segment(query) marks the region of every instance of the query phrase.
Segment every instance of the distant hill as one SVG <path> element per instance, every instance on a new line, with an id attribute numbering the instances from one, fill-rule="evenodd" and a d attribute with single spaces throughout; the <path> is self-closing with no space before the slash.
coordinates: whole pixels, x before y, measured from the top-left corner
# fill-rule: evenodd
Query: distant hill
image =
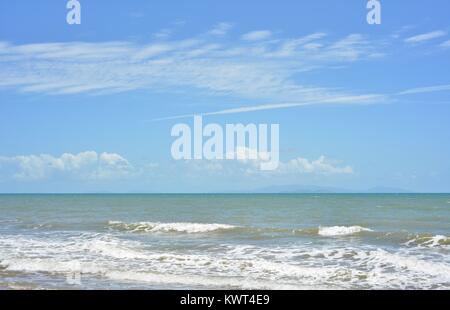
<path id="1" fill-rule="evenodd" d="M 401 188 L 381 187 L 376 187 L 370 188 L 366 190 L 356 190 L 340 188 L 330 187 L 325 187 L 310 185 L 306 186 L 294 185 L 286 185 L 282 186 L 273 186 L 261 188 L 248 192 L 255 193 L 411 193 L 413 192 Z"/>
<path id="2" fill-rule="evenodd" d="M 374 187 L 372 188 L 371 188 L 366 191 L 363 192 L 365 193 L 412 193 L 412 191 L 400 188 L 382 187 Z"/>

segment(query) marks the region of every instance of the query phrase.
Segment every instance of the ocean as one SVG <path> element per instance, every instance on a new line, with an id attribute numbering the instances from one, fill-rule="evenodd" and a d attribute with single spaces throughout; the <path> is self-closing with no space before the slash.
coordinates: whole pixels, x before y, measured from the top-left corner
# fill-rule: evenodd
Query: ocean
<path id="1" fill-rule="evenodd" d="M 81 194 L 77 195 L 0 195 L 0 289 L 450 289 L 450 194 L 444 194 L 208 194 L 138 195 Z"/>

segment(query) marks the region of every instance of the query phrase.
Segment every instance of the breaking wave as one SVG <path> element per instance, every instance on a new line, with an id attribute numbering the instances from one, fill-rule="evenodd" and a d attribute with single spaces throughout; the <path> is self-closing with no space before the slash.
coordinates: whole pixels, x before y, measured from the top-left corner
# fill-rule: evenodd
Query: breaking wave
<path id="1" fill-rule="evenodd" d="M 318 234 L 322 236 L 343 236 L 356 234 L 362 232 L 370 232 L 374 230 L 371 230 L 371 229 L 359 226 L 333 226 L 329 227 L 320 227 L 318 231 Z"/>
<path id="2" fill-rule="evenodd" d="M 133 232 L 170 232 L 193 233 L 204 233 L 222 230 L 228 230 L 236 228 L 237 226 L 230 225 L 224 224 L 213 224 L 191 223 L 170 223 L 148 222 L 126 223 L 119 221 L 109 221 L 108 225 L 116 229 Z"/>
<path id="3" fill-rule="evenodd" d="M 363 232 L 374 232 L 371 229 L 359 226 L 336 226 L 300 229 L 277 228 L 263 227 L 265 228 L 238 226 L 226 224 L 208 223 L 194 223 L 184 222 L 172 223 L 150 222 L 143 222 L 127 223 L 120 221 L 109 221 L 108 226 L 113 229 L 136 233 L 154 233 L 158 232 L 171 233 L 202 233 L 217 232 L 228 233 L 232 232 L 251 235 L 258 234 L 281 234 L 300 235 L 311 236 L 316 235 L 328 237 L 333 236 L 344 236 L 356 234 Z"/>
<path id="4" fill-rule="evenodd" d="M 400 289 L 450 288 L 450 263 L 445 255 L 437 252 L 432 255 L 413 248 L 391 251 L 367 245 L 354 246 L 310 245 L 299 243 L 290 245 L 271 247 L 250 245 L 224 244 L 209 250 L 204 247 L 187 251 L 180 249 L 158 249 L 139 241 L 124 240 L 108 234 L 92 234 L 84 233 L 79 235 L 59 234 L 42 236 L 0 236 L 0 266 L 9 272 L 37 273 L 63 279 L 70 273 L 81 273 L 83 281 L 90 277 L 112 280 L 123 285 L 147 285 L 153 287 L 176 287 L 203 288 L 208 287 L 250 289 L 361 288 L 387 288 Z M 83 287 L 89 287 L 89 282 L 83 282 Z"/>
<path id="5" fill-rule="evenodd" d="M 423 234 L 421 235 L 417 235 L 413 238 L 407 241 L 407 242 L 403 244 L 407 246 L 430 247 L 436 247 L 449 246 L 450 244 L 450 237 L 445 236 L 441 235 L 436 235 L 432 236 L 432 235 Z"/>

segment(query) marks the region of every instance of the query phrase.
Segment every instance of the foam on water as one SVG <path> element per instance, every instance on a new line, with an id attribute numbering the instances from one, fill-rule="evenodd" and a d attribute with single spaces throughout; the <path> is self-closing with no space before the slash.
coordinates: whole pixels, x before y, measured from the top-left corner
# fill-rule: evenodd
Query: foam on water
<path id="1" fill-rule="evenodd" d="M 418 235 L 413 238 L 407 241 L 407 242 L 403 244 L 408 246 L 429 247 L 446 247 L 450 245 L 450 237 L 449 237 L 442 235 L 436 235 L 432 236 L 426 235 Z"/>
<path id="2" fill-rule="evenodd" d="M 334 226 L 330 227 L 319 227 L 318 234 L 322 236 L 343 236 L 356 234 L 362 232 L 372 231 L 371 229 L 359 226 Z"/>
<path id="3" fill-rule="evenodd" d="M 160 232 L 169 233 L 192 233 L 229 232 L 236 232 L 248 234 L 281 234 L 302 235 L 338 236 L 343 236 L 356 234 L 362 232 L 371 232 L 371 229 L 359 226 L 337 226 L 301 229 L 274 228 L 260 227 L 247 227 L 224 224 L 210 223 L 199 223 L 179 222 L 172 223 L 150 222 L 142 222 L 128 223 L 120 221 L 108 221 L 108 227 L 121 231 L 125 231 L 139 233 L 156 233 Z"/>
<path id="4" fill-rule="evenodd" d="M 269 247 L 240 244 L 228 244 L 216 245 L 215 251 L 200 250 L 163 249 L 138 241 L 126 240 L 112 234 L 86 233 L 57 233 L 53 234 L 27 236 L 5 235 L 0 236 L 0 265 L 7 271 L 30 273 L 45 273 L 64 278 L 67 274 L 76 272 L 122 283 L 125 288 L 127 282 L 144 283 L 152 287 L 160 285 L 194 287 L 204 287 L 256 289 L 350 288 L 450 288 L 450 263 L 448 255 L 407 247 L 395 251 L 364 245 L 358 247 L 349 245 L 344 247 L 332 243 L 325 245 L 316 245 L 297 243 L 283 246 Z"/>
<path id="5" fill-rule="evenodd" d="M 125 280 L 143 282 L 162 285 L 180 285 L 188 287 L 213 287 L 247 289 L 271 289 L 290 290 L 295 289 L 306 288 L 309 286 L 301 286 L 297 284 L 291 284 L 273 283 L 272 281 L 264 280 L 247 279 L 243 282 L 241 277 L 234 277 L 206 276 L 192 275 L 170 274 L 157 274 L 148 272 L 144 273 L 139 273 L 131 271 L 125 272 L 112 271 L 107 274 L 108 278 L 115 280 L 121 281 Z"/>
<path id="6" fill-rule="evenodd" d="M 170 223 L 148 222 L 126 223 L 119 221 L 109 221 L 109 225 L 114 228 L 134 232 L 170 232 L 193 233 L 203 233 L 216 231 L 221 230 L 227 230 L 231 229 L 236 228 L 236 226 L 223 224 L 191 223 Z"/>

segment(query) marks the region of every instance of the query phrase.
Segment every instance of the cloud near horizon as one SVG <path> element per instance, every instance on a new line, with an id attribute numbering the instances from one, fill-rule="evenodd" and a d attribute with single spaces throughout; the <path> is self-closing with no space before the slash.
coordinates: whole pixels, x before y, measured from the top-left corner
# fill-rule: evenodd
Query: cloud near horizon
<path id="1" fill-rule="evenodd" d="M 52 178 L 61 179 L 71 179 L 79 181 L 88 180 L 97 181 L 144 177 L 148 177 L 145 172 L 154 172 L 159 165 L 155 163 L 147 163 L 141 167 L 132 165 L 126 158 L 116 153 L 98 153 L 94 151 L 86 151 L 75 154 L 65 153 L 58 157 L 47 154 L 14 156 L 10 157 L 0 156 L 0 181 L 11 180 L 26 182 L 39 181 Z M 285 176 L 306 175 L 319 175 L 324 176 L 344 174 L 354 174 L 352 166 L 339 166 L 339 161 L 331 160 L 322 155 L 318 159 L 312 160 L 300 157 L 284 162 L 280 161 L 278 168 L 273 171 L 260 171 L 260 163 L 270 161 L 270 153 L 264 153 L 244 147 L 237 147 L 235 153 L 235 160 L 192 160 L 182 161 L 183 165 L 179 166 L 176 161 L 172 163 L 188 173 L 193 171 L 198 178 L 198 172 L 202 172 L 206 175 L 250 176 L 263 175 Z"/>
<path id="2" fill-rule="evenodd" d="M 339 161 L 330 159 L 323 155 L 316 159 L 311 160 L 301 157 L 297 157 L 286 162 L 280 161 L 277 170 L 262 171 L 260 168 L 262 163 L 270 161 L 270 153 L 264 152 L 259 152 L 256 150 L 245 147 L 237 147 L 234 153 L 234 160 L 192 160 L 184 161 L 187 167 L 193 170 L 195 175 L 199 172 L 204 172 L 213 175 L 231 176 L 235 175 L 246 176 L 279 176 L 312 175 L 320 176 L 343 175 L 347 175 L 354 174 L 354 170 L 350 165 L 341 166 Z"/>
<path id="3" fill-rule="evenodd" d="M 134 172 L 134 168 L 125 158 L 118 154 L 114 153 L 98 153 L 94 151 L 85 151 L 77 154 L 65 153 L 59 157 L 55 157 L 47 154 L 8 157 L 0 156 L 0 177 L 11 177 L 16 180 L 27 181 L 42 180 L 53 176 L 68 177 L 79 179 L 99 180 L 124 177 L 129 176 Z"/>

